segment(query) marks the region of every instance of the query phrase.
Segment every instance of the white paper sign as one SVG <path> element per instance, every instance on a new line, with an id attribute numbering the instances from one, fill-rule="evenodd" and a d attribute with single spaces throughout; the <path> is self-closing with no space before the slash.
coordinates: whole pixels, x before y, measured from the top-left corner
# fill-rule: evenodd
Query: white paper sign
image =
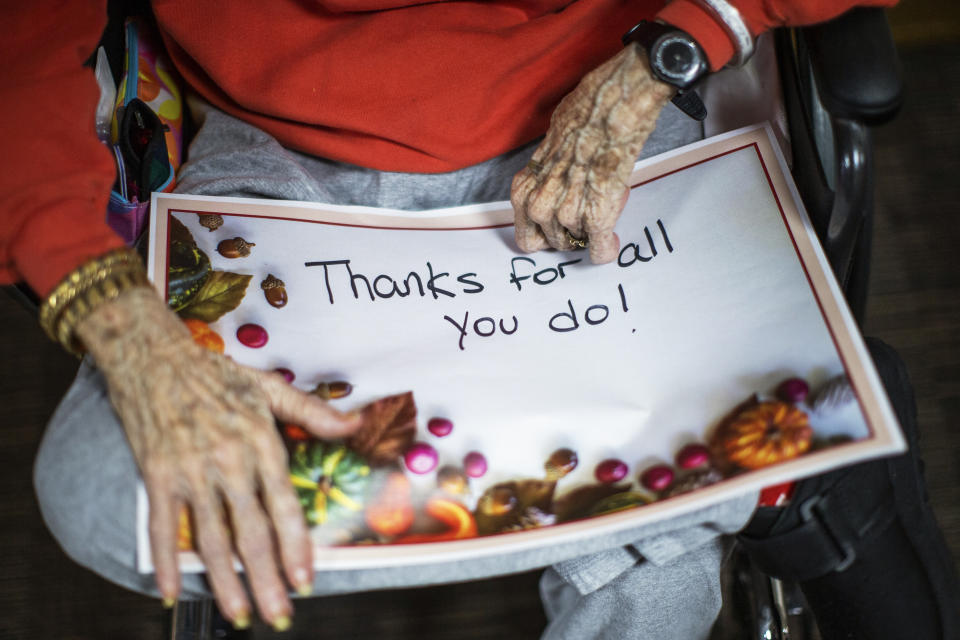
<path id="1" fill-rule="evenodd" d="M 629 466 L 625 481 L 637 485 L 637 474 L 654 463 L 670 463 L 683 444 L 706 440 L 714 424 L 752 394 L 769 395 L 784 378 L 803 377 L 813 390 L 840 373 L 849 378 L 858 400 L 824 415 L 807 409 L 818 442 L 841 434 L 852 441 L 736 476 L 713 486 L 636 509 L 529 531 L 431 544 L 341 547 L 316 553 L 318 566 L 345 568 L 466 558 L 620 530 L 688 511 L 746 490 L 903 450 L 904 443 L 866 352 L 767 128 L 753 127 L 699 143 L 637 164 L 630 198 L 617 227 L 622 249 L 617 262 L 593 266 L 585 252 L 518 253 L 514 241 L 510 203 L 411 212 L 307 203 L 155 194 L 150 263 L 154 280 L 165 293 L 169 220 L 183 222 L 216 269 L 253 276 L 241 305 L 212 324 L 237 362 L 264 369 L 285 367 L 296 373 L 295 385 L 308 392 L 320 381 L 348 380 L 355 390 L 335 405 L 347 409 L 388 394 L 413 390 L 419 408 L 419 437 L 437 450 L 440 465 L 460 465 L 468 451 L 482 452 L 490 468 L 463 500 L 471 509 L 477 497 L 496 483 L 544 476 L 544 461 L 561 446 L 576 451 L 580 465 L 557 484 L 556 495 L 594 482 L 597 463 L 615 457 Z M 290 302 L 280 310 L 268 304 L 258 285 L 269 273 L 284 281 Z M 236 235 L 256 244 L 248 258 L 228 259 L 216 252 L 217 242 Z M 250 322 L 265 327 L 270 339 L 262 349 L 247 348 L 236 339 L 237 328 Z M 438 439 L 423 427 L 435 415 L 453 420 L 453 433 Z M 213 233 L 198 224 L 198 212 L 222 214 L 224 225 Z M 436 474 L 408 474 L 417 490 L 425 492 L 436 484 Z M 141 554 L 142 568 L 149 570 L 149 551 Z"/>

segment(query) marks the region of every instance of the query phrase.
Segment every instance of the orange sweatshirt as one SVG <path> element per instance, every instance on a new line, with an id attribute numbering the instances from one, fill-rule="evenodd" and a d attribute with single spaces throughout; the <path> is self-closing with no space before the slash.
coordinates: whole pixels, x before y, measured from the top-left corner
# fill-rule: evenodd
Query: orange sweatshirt
<path id="1" fill-rule="evenodd" d="M 187 83 L 212 104 L 269 132 L 286 146 L 328 158 L 389 171 L 444 172 L 468 166 L 508 151 L 545 133 L 554 106 L 590 70 L 617 52 L 622 34 L 641 19 L 659 18 L 691 33 L 704 48 L 714 69 L 724 66 L 734 52 L 734 43 L 710 11 L 697 0 L 634 0 L 487 0 L 483 2 L 404 0 L 232 0 L 227 2 L 153 0 L 154 11 L 171 58 Z M 5 147 L 0 183 L 0 282 L 26 281 L 43 296 L 72 268 L 122 243 L 105 224 L 106 203 L 115 174 L 109 152 L 95 137 L 93 115 L 98 93 L 91 69 L 80 66 L 93 52 L 105 23 L 105 1 L 62 2 L 34 0 L 28 3 L 3 3 L 0 18 L 3 25 L 0 137 Z M 730 0 L 754 35 L 773 27 L 824 21 L 857 4 L 892 5 L 894 0 Z"/>

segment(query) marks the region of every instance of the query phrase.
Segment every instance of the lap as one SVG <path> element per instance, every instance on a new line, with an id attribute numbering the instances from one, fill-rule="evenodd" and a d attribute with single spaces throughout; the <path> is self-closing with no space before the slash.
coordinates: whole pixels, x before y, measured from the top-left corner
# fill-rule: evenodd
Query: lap
<path id="1" fill-rule="evenodd" d="M 61 545 L 75 560 L 112 580 L 137 591 L 155 594 L 152 576 L 136 573 L 136 488 L 139 475 L 122 428 L 109 403 L 103 377 L 86 361 L 47 429 L 36 462 L 35 484 L 44 518 Z M 191 160 L 181 170 L 180 189 L 195 194 L 256 196 L 404 208 L 429 208 L 509 198 L 510 179 L 526 162 L 535 145 L 529 145 L 490 161 L 451 174 L 427 175 L 384 173 L 300 155 L 286 150 L 266 134 L 224 114 L 212 110 L 191 147 Z M 708 513 L 699 513 L 639 531 L 630 531 L 547 548 L 537 548 L 506 556 L 492 556 L 464 562 L 360 571 L 318 571 L 315 591 L 319 594 L 459 581 L 528 570 L 637 541 L 641 538 L 657 540 L 646 552 L 664 548 L 682 551 L 742 525 L 752 509 L 750 496 Z M 647 156 L 702 137 L 702 130 L 671 107 L 665 110 L 644 152 Z M 184 576 L 184 595 L 204 596 L 208 593 L 201 576 Z M 570 573 L 588 581 L 600 579 L 587 561 Z M 703 540 L 666 534 L 673 530 L 691 531 L 703 524 Z"/>

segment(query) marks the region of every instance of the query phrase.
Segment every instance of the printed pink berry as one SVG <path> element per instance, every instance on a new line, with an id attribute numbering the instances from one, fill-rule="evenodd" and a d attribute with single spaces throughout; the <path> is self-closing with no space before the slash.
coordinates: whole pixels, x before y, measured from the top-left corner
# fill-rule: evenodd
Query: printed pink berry
<path id="1" fill-rule="evenodd" d="M 436 417 L 430 419 L 427 424 L 428 431 L 438 437 L 443 437 L 449 435 L 453 429 L 453 422 L 445 418 Z"/>
<path id="2" fill-rule="evenodd" d="M 776 389 L 775 394 L 782 401 L 795 404 L 804 402 L 809 393 L 809 386 L 807 382 L 800 378 L 791 378 L 782 382 Z"/>
<path id="3" fill-rule="evenodd" d="M 261 348 L 268 342 L 268 335 L 265 329 L 259 325 L 251 323 L 247 323 L 238 328 L 236 335 L 239 342 L 244 345 L 251 348 Z"/>
<path id="4" fill-rule="evenodd" d="M 628 469 L 627 465 L 623 461 L 616 459 L 608 459 L 599 463 L 595 470 L 595 477 L 599 482 L 607 484 L 617 482 L 621 480 L 627 475 Z"/>
<path id="5" fill-rule="evenodd" d="M 704 445 L 699 443 L 693 443 L 685 446 L 676 454 L 676 463 L 678 467 L 685 470 L 692 469 L 708 464 L 710 460 L 709 448 Z"/>
<path id="6" fill-rule="evenodd" d="M 485 457 L 479 452 L 474 451 L 468 453 L 464 459 L 464 470 L 467 475 L 473 478 L 479 478 L 486 474 L 488 467 Z"/>
<path id="7" fill-rule="evenodd" d="M 426 474 L 436 468 L 438 461 L 438 455 L 435 449 L 427 443 L 417 442 L 412 445 L 407 451 L 404 456 L 404 460 L 407 467 L 411 472 L 418 474 Z"/>
<path id="8" fill-rule="evenodd" d="M 640 484 L 650 491 L 660 492 L 666 490 L 673 482 L 675 475 L 673 469 L 665 465 L 659 465 L 649 468 L 640 475 Z"/>
<path id="9" fill-rule="evenodd" d="M 274 369 L 274 373 L 275 372 L 283 376 L 283 377 L 287 383 L 292 383 L 295 379 L 295 375 L 290 369 L 283 367 L 279 367 Z"/>

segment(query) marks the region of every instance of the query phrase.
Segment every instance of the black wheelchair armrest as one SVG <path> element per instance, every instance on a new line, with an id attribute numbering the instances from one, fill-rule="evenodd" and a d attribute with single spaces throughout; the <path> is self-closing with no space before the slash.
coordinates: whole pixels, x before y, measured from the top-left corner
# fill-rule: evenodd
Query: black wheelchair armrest
<path id="1" fill-rule="evenodd" d="M 870 126 L 889 120 L 897 113 L 903 94 L 900 66 L 884 11 L 876 8 L 853 9 L 828 23 L 804 28 L 778 30 L 775 34 L 784 100 L 790 132 L 793 161 L 793 175 L 814 227 L 856 319 L 862 321 L 866 306 L 872 225 L 873 195 L 872 137 Z"/>
<path id="2" fill-rule="evenodd" d="M 835 118 L 860 121 L 870 125 L 882 124 L 895 116 L 901 104 L 903 92 L 900 64 L 883 8 L 856 8 L 829 22 L 802 29 L 819 95 L 824 109 Z"/>

